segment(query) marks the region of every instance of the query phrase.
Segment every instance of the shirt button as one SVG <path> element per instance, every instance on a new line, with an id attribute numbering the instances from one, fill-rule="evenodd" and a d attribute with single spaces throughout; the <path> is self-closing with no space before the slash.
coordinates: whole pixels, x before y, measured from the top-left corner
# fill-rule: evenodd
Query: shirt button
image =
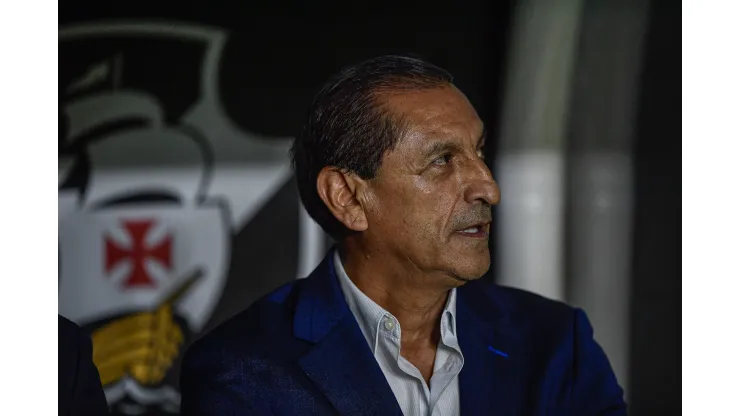
<path id="1" fill-rule="evenodd" d="M 385 326 L 386 330 L 391 331 L 394 329 L 394 322 L 390 319 L 386 319 L 384 323 L 384 328 Z"/>

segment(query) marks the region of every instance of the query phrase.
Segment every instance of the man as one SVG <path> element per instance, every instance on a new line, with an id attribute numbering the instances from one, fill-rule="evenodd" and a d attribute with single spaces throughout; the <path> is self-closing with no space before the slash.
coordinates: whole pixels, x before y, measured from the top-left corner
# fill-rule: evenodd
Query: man
<path id="1" fill-rule="evenodd" d="M 292 152 L 301 199 L 310 215 L 339 242 L 310 276 L 277 289 L 194 344 L 185 357 L 181 381 L 183 414 L 190 415 L 263 414 L 290 415 L 318 414 L 367 415 L 625 415 L 623 395 L 605 355 L 592 338 L 592 330 L 583 312 L 524 291 L 500 287 L 478 280 L 491 266 L 488 245 L 492 206 L 499 202 L 499 190 L 482 158 L 486 132 L 475 110 L 444 70 L 410 57 L 384 56 L 345 70 L 329 81 L 315 99 L 302 133 L 297 137 Z"/>
<path id="2" fill-rule="evenodd" d="M 92 360 L 92 344 L 90 338 L 82 332 L 76 324 L 58 314 L 58 384 L 58 414 L 66 416 L 100 416 L 109 414 L 108 407 L 97 369 Z"/>

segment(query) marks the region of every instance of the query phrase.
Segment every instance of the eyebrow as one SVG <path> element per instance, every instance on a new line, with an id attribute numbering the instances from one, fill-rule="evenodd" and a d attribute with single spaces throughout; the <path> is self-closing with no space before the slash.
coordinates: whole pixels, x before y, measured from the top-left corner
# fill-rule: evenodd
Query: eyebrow
<path id="1" fill-rule="evenodd" d="M 456 143 L 449 141 L 437 141 L 432 144 L 424 153 L 424 159 L 426 160 L 436 156 L 440 154 L 453 152 L 460 149 L 460 146 Z"/>
<path id="2" fill-rule="evenodd" d="M 437 141 L 432 144 L 424 153 L 424 158 L 425 160 L 433 157 L 439 154 L 457 151 L 461 151 L 462 150 L 459 144 L 455 142 L 449 141 Z M 487 130 L 484 125 L 483 130 L 478 140 L 476 149 L 482 148 L 485 144 L 487 136 Z"/>
<path id="3" fill-rule="evenodd" d="M 485 146 L 488 134 L 488 130 L 486 126 L 484 124 L 482 131 L 481 135 L 480 135 L 477 143 L 477 147 L 480 148 L 484 146 Z"/>

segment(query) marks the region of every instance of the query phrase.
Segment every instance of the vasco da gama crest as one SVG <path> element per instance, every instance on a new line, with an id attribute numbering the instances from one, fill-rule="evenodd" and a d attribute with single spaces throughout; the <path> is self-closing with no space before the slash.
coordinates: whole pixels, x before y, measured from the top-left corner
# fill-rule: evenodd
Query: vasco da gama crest
<path id="1" fill-rule="evenodd" d="M 206 325 L 220 299 L 228 274 L 232 235 L 238 232 L 289 178 L 288 139 L 263 140 L 237 127 L 222 111 L 218 95 L 218 66 L 226 36 L 221 30 L 189 26 L 117 23 L 66 27 L 59 31 L 60 59 L 72 59 L 64 65 L 72 69 L 60 76 L 60 119 L 66 120 L 59 137 L 59 312 L 92 332 L 94 361 L 99 370 L 109 404 L 116 414 L 176 414 L 180 410 L 176 366 L 186 343 Z M 318 229 L 304 224 L 301 256 L 318 257 L 322 239 Z M 166 68 L 151 64 L 149 57 L 165 53 L 173 64 Z"/>

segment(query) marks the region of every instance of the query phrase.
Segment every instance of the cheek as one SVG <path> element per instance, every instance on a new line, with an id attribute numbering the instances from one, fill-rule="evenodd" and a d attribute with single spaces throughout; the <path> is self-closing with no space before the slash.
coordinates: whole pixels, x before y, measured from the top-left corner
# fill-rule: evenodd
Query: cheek
<path id="1" fill-rule="evenodd" d="M 447 230 L 451 214 L 454 210 L 455 202 L 449 193 L 431 192 L 419 192 L 417 189 L 416 192 L 406 192 L 403 205 L 401 206 L 404 220 L 404 226 L 408 228 L 410 234 L 416 235 L 420 237 L 430 237 L 437 238 Z"/>
<path id="2" fill-rule="evenodd" d="M 419 179 L 415 183 L 415 192 L 409 192 L 409 195 L 414 195 L 416 202 L 427 223 L 431 222 L 444 228 L 455 209 L 457 191 L 454 182 L 448 180 L 440 181 L 431 181 Z"/>
<path id="3" fill-rule="evenodd" d="M 389 229 L 398 229 L 400 225 L 404 223 L 404 211 L 403 207 L 406 202 L 402 197 L 402 193 L 393 192 L 393 190 L 383 190 L 375 190 L 373 193 L 366 196 L 366 214 L 369 222 L 374 229 L 385 230 L 382 232 L 387 233 Z"/>
<path id="4" fill-rule="evenodd" d="M 447 230 L 450 218 L 455 206 L 454 190 L 445 188 L 442 183 L 434 183 L 417 178 L 410 183 L 390 185 L 376 190 L 368 200 L 368 214 L 370 222 L 385 233 L 391 232 L 402 239 L 425 240 L 436 239 Z"/>

